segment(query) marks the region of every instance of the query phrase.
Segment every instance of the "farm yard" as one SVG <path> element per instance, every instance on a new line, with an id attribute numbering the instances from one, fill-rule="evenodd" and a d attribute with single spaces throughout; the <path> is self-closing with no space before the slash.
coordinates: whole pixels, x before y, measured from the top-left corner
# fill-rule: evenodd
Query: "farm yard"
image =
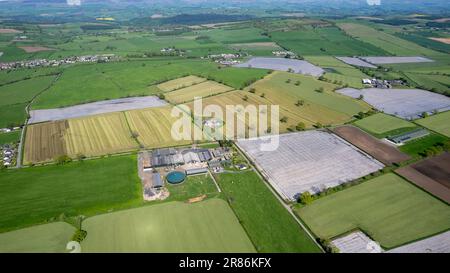
<path id="1" fill-rule="evenodd" d="M 417 126 L 412 123 L 402 119 L 389 115 L 382 113 L 378 113 L 354 122 L 354 126 L 355 125 L 378 138 L 382 138 L 399 134 L 405 132 L 414 130 Z"/>
<path id="2" fill-rule="evenodd" d="M 354 98 L 358 98 L 362 96 L 363 100 L 379 110 L 389 114 L 397 116 L 404 119 L 416 119 L 421 117 L 424 112 L 431 113 L 436 112 L 442 112 L 450 109 L 450 98 L 446 97 L 442 95 L 423 90 L 415 89 L 382 89 L 372 88 L 359 90 L 350 88 L 346 88 L 335 91 L 341 94 Z"/>
<path id="3" fill-rule="evenodd" d="M 19 253 L 23 252 L 32 253 L 62 253 L 67 252 L 66 245 L 71 239 L 75 231 L 75 227 L 63 222 L 54 222 L 56 223 L 45 224 L 0 234 L 0 253 Z"/>
<path id="4" fill-rule="evenodd" d="M 395 147 L 389 144 L 383 142 L 369 135 L 356 127 L 350 126 L 341 126 L 334 129 L 333 128 L 333 132 L 344 139 L 357 147 L 385 164 L 390 165 L 396 163 L 400 163 L 411 159 L 411 157 L 401 152 Z"/>
<path id="5" fill-rule="evenodd" d="M 334 194 L 321 198 L 306 206 L 296 209 L 297 213 L 306 224 L 318 237 L 330 239 L 356 229 L 361 229 L 374 240 L 380 243 L 383 248 L 389 249 L 445 231 L 450 228 L 450 207 L 417 188 L 395 174 L 386 174 L 384 175 Z"/>
<path id="6" fill-rule="evenodd" d="M 384 165 L 363 153 L 356 148 L 332 134 L 321 131 L 310 131 L 280 135 L 279 140 L 280 144 L 277 150 L 269 152 L 260 151 L 260 145 L 266 141 L 264 138 L 239 140 L 238 145 L 251 159 L 281 197 L 287 200 L 296 200 L 300 194 L 307 191 L 313 193 L 318 193 L 330 187 L 334 187 L 378 171 L 384 167 Z"/>
<path id="7" fill-rule="evenodd" d="M 121 208 L 130 207 L 142 204 L 140 181 L 137 175 L 137 164 L 135 156 L 116 156 L 114 157 L 70 163 L 62 166 L 54 165 L 29 168 L 6 170 L 0 174 L 0 189 L 4 196 L 0 202 L 0 212 L 1 232 L 42 223 L 56 219 L 63 214 L 67 216 L 90 215 Z"/>
<path id="8" fill-rule="evenodd" d="M 161 253 L 174 252 L 178 253 L 203 252 L 254 252 L 255 249 L 227 203 L 220 199 L 211 199 L 192 204 L 177 202 L 171 202 L 96 216 L 83 221 L 83 227 L 89 234 L 81 244 L 83 252 L 157 252 Z"/>
<path id="9" fill-rule="evenodd" d="M 442 113 L 425 118 L 424 119 L 416 120 L 417 123 L 429 129 L 444 135 L 448 137 L 450 137 L 450 111 L 449 111 Z"/>
<path id="10" fill-rule="evenodd" d="M 195 97 L 206 97 L 215 95 L 229 91 L 233 90 L 233 88 L 213 81 L 208 81 L 193 85 L 188 87 L 182 88 L 176 90 L 165 94 L 166 100 L 174 104 L 178 104 L 188 102 L 194 100 Z"/>

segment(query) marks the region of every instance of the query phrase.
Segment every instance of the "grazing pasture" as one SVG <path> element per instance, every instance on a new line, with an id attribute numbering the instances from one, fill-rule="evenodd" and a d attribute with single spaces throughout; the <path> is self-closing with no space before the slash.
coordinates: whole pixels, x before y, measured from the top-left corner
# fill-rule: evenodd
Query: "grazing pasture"
<path id="1" fill-rule="evenodd" d="M 14 143 L 19 142 L 20 138 L 21 132 L 19 129 L 18 131 L 16 131 L 8 133 L 0 133 L 0 145 L 10 143 Z"/>
<path id="2" fill-rule="evenodd" d="M 125 113 L 127 119 L 130 127 L 131 131 L 137 133 L 138 137 L 137 138 L 140 143 L 147 148 L 152 148 L 173 146 L 189 144 L 192 140 L 183 140 L 177 141 L 172 138 L 171 131 L 172 126 L 176 118 L 171 117 L 171 107 L 163 107 L 161 108 L 154 108 L 139 110 L 129 111 Z"/>
<path id="3" fill-rule="evenodd" d="M 203 252 L 255 252 L 255 249 L 227 203 L 221 199 L 211 199 L 193 204 L 177 202 L 171 202 L 96 216 L 83 221 L 83 228 L 89 233 L 81 245 L 83 252 L 155 252 L 159 253 L 170 252 L 182 253 Z"/>
<path id="4" fill-rule="evenodd" d="M 450 210 L 449 206 L 430 195 L 424 192 L 395 174 L 386 174 L 374 179 L 319 199 L 309 205 L 297 208 L 297 213 L 308 226 L 318 237 L 330 239 L 355 229 L 361 229 L 376 241 L 380 243 L 383 248 L 391 248 L 445 231 L 450 228 Z"/>
<path id="5" fill-rule="evenodd" d="M 195 97 L 203 97 L 203 98 L 215 95 L 229 91 L 233 90 L 233 88 L 213 81 L 207 81 L 197 84 L 193 85 L 170 92 L 165 95 L 166 100 L 174 104 L 178 104 L 188 102 L 194 100 Z"/>
<path id="6" fill-rule="evenodd" d="M 224 173 L 215 175 L 218 182 L 225 196 L 248 235 L 255 246 L 257 252 L 270 253 L 278 252 L 283 253 L 316 252 L 320 252 L 319 248 L 277 199 L 256 173 L 252 171 L 239 173 Z"/>
<path id="7" fill-rule="evenodd" d="M 372 45 L 364 41 L 355 39 L 347 35 L 340 29 L 336 27 L 321 27 L 317 28 L 305 27 L 301 30 L 278 32 L 271 32 L 272 40 L 273 40 L 283 47 L 303 56 L 308 55 L 320 55 L 343 56 L 357 56 L 380 55 L 387 55 L 388 53 L 381 48 Z"/>
<path id="8" fill-rule="evenodd" d="M 21 229 L 0 234 L 0 253 L 63 253 L 67 252 L 66 247 L 67 243 L 71 241 L 72 237 L 75 232 L 75 228 L 72 226 L 64 222 L 55 222 Z"/>
<path id="9" fill-rule="evenodd" d="M 32 100 L 32 98 L 48 87 L 49 87 L 54 79 L 54 76 L 43 76 L 30 79 L 17 81 L 13 83 L 2 85 L 0 87 L 0 128 L 14 125 L 15 126 L 22 125 L 25 121 L 26 117 L 25 108 L 28 103 Z"/>
<path id="10" fill-rule="evenodd" d="M 140 180 L 137 175 L 137 167 L 136 156 L 117 156 L 108 158 L 69 163 L 61 166 L 55 165 L 17 169 L 12 169 L 0 172 L 0 190 L 4 195 L 0 202 L 0 212 L 1 232 L 45 222 L 51 219 L 57 219 L 63 212 L 66 216 L 91 215 L 116 209 L 142 204 L 142 196 Z"/>
<path id="11" fill-rule="evenodd" d="M 373 115 L 354 122 L 354 126 L 355 125 L 364 130 L 379 138 L 383 138 L 389 136 L 397 135 L 404 132 L 413 130 L 417 127 L 412 123 L 407 121 L 393 116 L 382 113 L 377 113 Z"/>
<path id="12" fill-rule="evenodd" d="M 422 55 L 427 56 L 440 55 L 441 53 L 432 50 L 421 46 L 415 43 L 405 40 L 401 39 L 397 37 L 381 31 L 375 29 L 369 26 L 353 23 L 338 23 L 339 28 L 340 28 L 355 39 L 363 42 L 368 43 L 388 53 L 389 54 L 366 54 L 366 56 L 379 56 L 383 55 L 406 56 L 413 56 Z M 348 56 L 357 55 L 361 55 L 359 54 L 345 54 Z"/>
<path id="13" fill-rule="evenodd" d="M 206 79 L 196 76 L 191 76 L 188 76 L 168 81 L 157 85 L 157 87 L 161 90 L 165 92 L 173 91 L 182 88 L 188 87 L 206 81 Z"/>
<path id="14" fill-rule="evenodd" d="M 154 60 L 104 63 L 106 64 L 83 64 L 66 68 L 58 81 L 48 90 L 38 98 L 33 105 L 33 110 L 40 109 L 47 109 L 70 106 L 97 101 L 137 96 L 153 95 L 162 92 L 156 85 L 169 80 L 185 76 L 187 72 L 219 82 L 237 89 L 247 86 L 267 74 L 267 70 L 241 69 L 231 67 L 225 68 L 219 67 L 214 63 L 202 60 L 165 60 L 157 59 Z"/>
<path id="15" fill-rule="evenodd" d="M 240 43 L 230 44 L 229 46 L 233 49 L 240 51 L 244 51 L 254 56 L 273 56 L 272 51 L 277 51 L 284 50 L 274 42 L 255 42 L 253 43 Z"/>
<path id="16" fill-rule="evenodd" d="M 420 158 L 423 157 L 425 150 L 434 146 L 438 145 L 442 145 L 449 139 L 446 137 L 438 134 L 432 133 L 424 137 L 409 141 L 404 145 L 400 146 L 401 147 L 399 149 L 403 152 L 408 154 L 416 158 Z"/>
<path id="17" fill-rule="evenodd" d="M 450 111 L 449 111 L 435 115 L 422 119 L 416 120 L 417 123 L 431 130 L 439 133 L 444 135 L 448 137 L 450 137 Z"/>

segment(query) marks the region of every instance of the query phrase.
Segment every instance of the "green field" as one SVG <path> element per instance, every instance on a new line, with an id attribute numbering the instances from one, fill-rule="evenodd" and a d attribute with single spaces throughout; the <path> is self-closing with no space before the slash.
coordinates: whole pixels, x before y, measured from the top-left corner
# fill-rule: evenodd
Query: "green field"
<path id="1" fill-rule="evenodd" d="M 309 205 L 296 210 L 299 215 L 318 237 L 330 239 L 355 229 L 361 229 L 378 242 L 385 248 L 391 248 L 441 232 L 450 228 L 450 207 L 447 205 L 394 174 L 386 174 L 361 184 L 317 200 Z"/>
<path id="2" fill-rule="evenodd" d="M 392 55 L 403 56 L 415 56 L 426 55 L 424 56 L 442 55 L 442 53 L 437 52 L 427 48 L 425 48 L 415 43 L 405 40 L 399 38 L 382 31 L 377 30 L 371 27 L 365 25 L 353 23 L 341 23 L 337 25 L 349 35 L 360 41 L 370 44 L 387 52 Z"/>
<path id="3" fill-rule="evenodd" d="M 204 195 L 210 196 L 211 195 L 216 195 L 218 192 L 213 180 L 209 174 L 199 174 L 201 175 L 188 176 L 184 182 L 180 184 L 174 185 L 175 184 L 166 183 L 166 187 L 170 193 L 169 199 L 167 200 L 174 201 L 186 201 L 186 200 Z"/>
<path id="4" fill-rule="evenodd" d="M 417 157 L 421 157 L 421 155 L 426 149 L 434 146 L 438 144 L 442 144 L 449 139 L 445 137 L 437 134 L 431 133 L 431 134 L 425 137 L 407 142 L 408 143 L 404 145 L 399 147 L 401 151 L 410 155 L 417 158 Z"/>
<path id="5" fill-rule="evenodd" d="M 336 27 L 324 27 L 316 28 L 306 27 L 302 30 L 281 32 L 271 32 L 272 40 L 276 42 L 283 47 L 303 56 L 308 55 L 321 55 L 344 56 L 350 56 L 387 55 L 388 53 L 382 49 L 365 42 L 353 38 L 345 34 L 343 31 Z"/>
<path id="6" fill-rule="evenodd" d="M 354 124 L 364 130 L 379 138 L 384 138 L 384 137 L 397 135 L 405 132 L 413 130 L 416 126 L 414 124 L 399 118 L 382 113 L 378 113 L 373 115 L 357 121 Z"/>
<path id="7" fill-rule="evenodd" d="M 56 223 L 45 224 L 8 232 L 0 234 L 0 253 L 60 253 L 67 252 L 66 247 L 67 244 L 71 239 L 75 231 L 75 227 L 63 222 L 54 222 Z"/>
<path id="8" fill-rule="evenodd" d="M 323 76 L 326 80 L 334 83 L 342 85 L 347 85 L 351 87 L 358 88 L 363 88 L 362 79 L 370 77 L 363 73 L 358 69 L 354 67 L 344 63 L 334 57 L 328 56 L 305 56 L 305 59 L 314 64 L 323 68 L 327 71 Z"/>
<path id="9" fill-rule="evenodd" d="M 152 85 L 191 74 L 211 79 L 237 89 L 244 87 L 253 81 L 259 79 L 267 73 L 267 70 L 245 69 L 234 68 L 232 67 L 219 69 L 216 64 L 208 61 L 194 60 L 155 60 L 153 61 L 141 61 L 121 62 L 102 64 L 96 64 L 78 65 L 65 69 L 60 79 L 48 90 L 43 94 L 37 98 L 36 102 L 32 105 L 32 109 L 46 109 L 85 103 L 94 101 L 134 96 L 150 95 L 161 92 Z"/>
<path id="10" fill-rule="evenodd" d="M 0 145 L 10 143 L 14 143 L 19 142 L 20 138 L 21 132 L 19 129 L 18 131 L 16 131 L 8 133 L 0 133 Z"/>
<path id="11" fill-rule="evenodd" d="M 82 245 L 82 252 L 157 252 L 161 253 L 170 252 L 184 253 L 189 252 L 254 252 L 255 250 L 251 242 L 227 203 L 220 199 L 211 199 L 193 204 L 177 202 L 172 202 L 144 207 L 96 216 L 83 221 L 83 228 L 88 234 Z"/>
<path id="12" fill-rule="evenodd" d="M 23 124 L 26 117 L 25 108 L 28 102 L 30 102 L 35 95 L 42 91 L 50 85 L 54 79 L 54 76 L 42 76 L 16 82 L 0 86 L 0 128 L 14 125 L 15 126 Z"/>
<path id="13" fill-rule="evenodd" d="M 0 172 L 0 190 L 3 194 L 0 204 L 0 232 L 40 223 L 59 217 L 63 213 L 68 216 L 89 215 L 125 207 L 137 205 L 142 203 L 140 181 L 137 175 L 137 164 L 135 156 L 122 156 L 102 159 L 76 162 L 61 166 L 56 165 L 7 170 Z"/>
<path id="14" fill-rule="evenodd" d="M 415 121 L 419 124 L 429 129 L 444 135 L 448 137 L 450 137 L 450 111 L 449 111 L 435 115 L 422 119 Z"/>
<path id="15" fill-rule="evenodd" d="M 219 184 L 231 206 L 254 244 L 258 252 L 319 252 L 320 250 L 278 200 L 255 172 L 244 172 L 242 173 L 225 173 L 216 176 Z"/>

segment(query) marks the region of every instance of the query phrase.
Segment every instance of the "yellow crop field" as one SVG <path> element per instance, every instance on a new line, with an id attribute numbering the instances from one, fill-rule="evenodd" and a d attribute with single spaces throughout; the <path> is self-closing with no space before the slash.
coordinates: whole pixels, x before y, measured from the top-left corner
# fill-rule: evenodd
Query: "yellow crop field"
<path id="1" fill-rule="evenodd" d="M 264 94 L 266 99 L 272 104 L 278 105 L 287 111 L 309 121 L 312 124 L 320 123 L 324 125 L 340 124 L 351 120 L 356 113 L 369 111 L 370 106 L 364 102 L 343 96 L 333 91 L 337 86 L 326 82 L 320 81 L 312 77 L 283 72 L 275 72 L 266 77 L 262 80 L 258 81 L 246 90 L 254 89 L 255 94 Z"/>
<path id="2" fill-rule="evenodd" d="M 204 78 L 199 77 L 191 75 L 192 76 L 188 76 L 168 81 L 157 85 L 158 88 L 164 92 L 167 92 L 182 88 L 187 87 L 204 82 L 207 80 Z"/>
<path id="3" fill-rule="evenodd" d="M 177 141 L 172 138 L 171 131 L 172 126 L 176 119 L 176 118 L 171 117 L 171 113 L 172 107 L 162 107 L 158 108 L 152 108 L 140 110 L 129 111 L 125 113 L 132 132 L 137 133 L 139 142 L 147 148 L 151 148 L 175 146 L 192 143 L 192 140 Z"/>
<path id="4" fill-rule="evenodd" d="M 258 113 L 263 112 L 262 108 L 259 108 L 260 105 L 267 105 L 267 126 L 270 126 L 270 119 L 271 115 L 270 106 L 272 103 L 266 98 L 259 95 L 244 91 L 234 91 L 207 98 L 202 101 L 203 107 L 204 108 L 209 105 L 217 105 L 221 107 L 225 116 L 225 110 L 227 105 L 237 106 L 240 105 L 244 107 L 251 105 L 256 105 Z M 311 127 L 312 123 L 306 119 L 302 118 L 298 113 L 292 112 L 286 109 L 282 106 L 279 107 L 279 118 L 285 117 L 287 118 L 286 122 L 280 122 L 280 132 L 287 132 L 289 127 L 296 126 L 299 122 L 303 122 L 306 127 Z M 247 116 L 245 116 L 245 127 L 247 128 L 246 133 L 250 130 L 257 130 L 259 125 L 251 122 Z M 241 122 L 243 120 L 242 115 L 236 113 L 235 118 L 236 122 L 238 118 Z M 187 105 L 193 110 L 193 101 Z M 205 118 L 209 118 L 206 115 Z"/>
<path id="5" fill-rule="evenodd" d="M 65 132 L 68 127 L 67 121 L 57 121 L 55 122 L 51 122 L 36 124 L 27 127 L 24 152 L 24 164 L 48 161 L 53 160 L 57 156 L 66 154 L 66 147 L 64 139 Z"/>
<path id="6" fill-rule="evenodd" d="M 68 155 L 73 155 L 82 154 L 88 156 L 92 156 L 126 151 L 139 148 L 137 142 L 132 138 L 131 131 L 129 130 L 125 116 L 122 112 L 106 114 L 83 118 L 71 119 L 68 121 L 69 125 L 64 138 L 66 145 Z"/>
<path id="7" fill-rule="evenodd" d="M 177 104 L 192 101 L 196 97 L 206 97 L 222 93 L 233 90 L 234 89 L 230 87 L 213 81 L 208 81 L 197 84 L 170 92 L 165 95 L 166 98 L 169 102 Z"/>

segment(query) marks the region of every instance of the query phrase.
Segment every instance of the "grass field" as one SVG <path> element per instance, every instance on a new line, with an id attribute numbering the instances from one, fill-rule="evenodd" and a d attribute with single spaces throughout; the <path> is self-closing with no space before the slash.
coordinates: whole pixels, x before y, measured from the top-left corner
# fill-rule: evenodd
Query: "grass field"
<path id="1" fill-rule="evenodd" d="M 428 56 L 437 55 L 441 55 L 441 53 L 432 50 L 406 40 L 401 39 L 397 37 L 381 31 L 375 29 L 371 27 L 360 24 L 352 23 L 341 23 L 337 25 L 349 35 L 360 41 L 372 44 L 372 45 L 385 51 L 393 55 L 402 56 L 418 56 L 423 55 Z"/>
<path id="2" fill-rule="evenodd" d="M 215 95 L 229 91 L 233 90 L 233 88 L 213 81 L 207 81 L 197 84 L 193 85 L 170 92 L 165 95 L 166 100 L 172 103 L 177 104 L 188 102 L 194 100 L 195 97 L 203 97 L 203 98 Z"/>
<path id="3" fill-rule="evenodd" d="M 200 77 L 194 76 L 190 75 L 192 76 L 188 76 L 168 81 L 157 85 L 157 87 L 161 90 L 165 92 L 167 92 L 186 87 L 201 83 L 202 82 L 206 81 L 206 79 Z"/>
<path id="4" fill-rule="evenodd" d="M 213 195 L 218 193 L 217 189 L 214 182 L 209 174 L 199 174 L 201 175 L 188 176 L 184 182 L 180 184 L 174 185 L 175 184 L 166 183 L 166 186 L 170 193 L 169 199 L 167 200 L 174 201 L 185 201 L 192 198 L 204 195 Z"/>
<path id="5" fill-rule="evenodd" d="M 89 233 L 82 243 L 83 252 L 176 252 L 180 253 L 193 252 L 255 252 L 254 248 L 232 211 L 225 201 L 218 199 L 211 199 L 197 203 L 191 204 L 177 202 L 172 202 L 101 215 L 89 218 L 83 222 L 83 228 Z"/>
<path id="6" fill-rule="evenodd" d="M 420 158 L 422 153 L 428 148 L 432 147 L 437 144 L 441 143 L 441 144 L 448 140 L 449 139 L 445 137 L 437 134 L 431 133 L 431 134 L 425 137 L 415 140 L 413 140 L 404 145 L 399 148 L 401 151 L 410 155 L 417 158 Z"/>
<path id="7" fill-rule="evenodd" d="M 444 135 L 448 137 L 450 137 L 450 111 L 449 111 L 442 113 L 425 118 L 424 119 L 416 120 L 417 123 L 429 129 Z"/>
<path id="8" fill-rule="evenodd" d="M 240 43 L 230 44 L 229 46 L 233 49 L 246 52 L 251 55 L 256 56 L 273 56 L 272 51 L 277 51 L 284 50 L 274 42 L 254 42 L 252 43 Z"/>
<path id="9" fill-rule="evenodd" d="M 347 85 L 351 87 L 358 88 L 363 88 L 362 79 L 370 77 L 363 73 L 358 69 L 350 65 L 344 63 L 334 57 L 328 56 L 305 56 L 305 59 L 314 64 L 323 68 L 327 71 L 323 76 L 326 79 L 334 83 L 338 83 L 341 85 Z"/>
<path id="10" fill-rule="evenodd" d="M 217 64 L 208 61 L 198 60 L 164 60 L 159 59 L 150 61 L 140 61 L 120 62 L 101 64 L 94 64 L 78 65 L 71 67 L 65 69 L 60 79 L 48 90 L 37 99 L 31 108 L 36 109 L 46 109 L 62 107 L 102 100 L 112 99 L 133 96 L 151 95 L 161 91 L 154 86 L 165 81 L 175 79 L 186 75 L 187 72 L 225 84 L 234 88 L 241 88 L 258 79 L 266 74 L 268 70 L 242 69 L 230 67 L 228 68 L 218 68 Z"/>
<path id="11" fill-rule="evenodd" d="M 434 91 L 435 92 L 443 94 L 450 94 L 450 84 L 447 76 L 439 75 L 433 75 L 418 73 L 406 72 L 405 75 L 412 83 L 413 84 L 419 88 L 423 88 Z"/>
<path id="12" fill-rule="evenodd" d="M 409 131 L 413 130 L 416 126 L 414 124 L 402 119 L 382 113 L 378 113 L 373 115 L 357 121 L 353 123 L 362 129 L 379 138 L 383 138 L 387 136 L 391 136 L 403 133 Z"/>
<path id="13" fill-rule="evenodd" d="M 143 203 L 140 181 L 137 175 L 137 167 L 136 156 L 122 156 L 102 159 L 76 162 L 61 166 L 56 165 L 8 170 L 0 172 L 0 190 L 4 195 L 0 202 L 0 232 L 40 223 L 53 218 L 58 218 L 63 212 L 66 216 L 91 215 L 101 212 L 105 212 L 115 209 L 133 206 Z"/>
<path id="14" fill-rule="evenodd" d="M 450 207 L 426 193 L 394 174 L 386 174 L 364 183 L 320 199 L 307 206 L 297 209 L 297 212 L 317 236 L 329 239 L 355 229 L 361 229 L 386 248 L 391 248 L 441 232 L 450 228 Z"/>
<path id="15" fill-rule="evenodd" d="M 244 172 L 242 173 L 228 173 L 216 175 L 218 182 L 230 204 L 250 238 L 256 247 L 257 251 L 265 253 L 270 252 L 319 252 L 320 250 L 277 199 L 255 172 Z"/>
<path id="16" fill-rule="evenodd" d="M 125 114 L 132 132 L 136 132 L 138 135 L 138 141 L 147 148 L 165 147 L 183 145 L 191 143 L 191 140 L 184 140 L 178 141 L 173 139 L 171 133 L 172 125 L 176 119 L 176 118 L 171 117 L 171 107 L 163 107 L 159 108 L 153 108 L 126 112 Z"/>
<path id="17" fill-rule="evenodd" d="M 363 41 L 358 40 L 346 35 L 343 31 L 336 27 L 330 27 L 312 28 L 306 27 L 302 30 L 281 32 L 275 32 L 271 33 L 272 39 L 273 40 L 283 47 L 303 56 L 310 55 L 350 56 L 387 55 L 386 51 Z"/>
<path id="18" fill-rule="evenodd" d="M 67 252 L 66 245 L 71 239 L 75 232 L 75 228 L 68 224 L 63 222 L 57 222 L 55 223 L 45 224 L 0 234 L 0 253 L 62 253 Z"/>
<path id="19" fill-rule="evenodd" d="M 42 91 L 50 85 L 54 79 L 54 76 L 43 76 L 25 80 L 24 80 L 0 86 L 0 128 L 20 125 L 24 123 L 26 117 L 25 108 L 28 102 L 30 102 L 35 95 Z"/>
<path id="20" fill-rule="evenodd" d="M 17 131 L 16 131 L 8 133 L 0 133 L 0 145 L 10 143 L 15 143 L 20 141 L 20 139 L 21 131 L 19 130 Z"/>

